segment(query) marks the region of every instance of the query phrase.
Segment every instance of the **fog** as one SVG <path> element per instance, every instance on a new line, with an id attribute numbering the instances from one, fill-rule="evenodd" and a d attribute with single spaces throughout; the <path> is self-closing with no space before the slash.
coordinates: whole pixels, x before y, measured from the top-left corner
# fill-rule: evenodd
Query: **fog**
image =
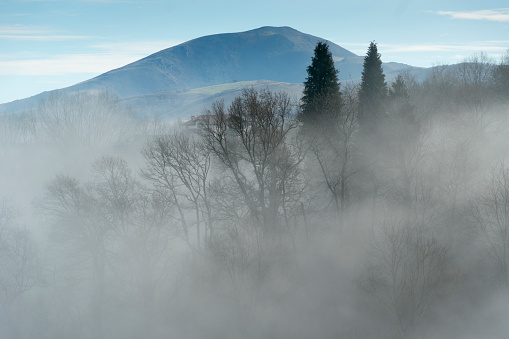
<path id="1" fill-rule="evenodd" d="M 0 118 L 0 338 L 505 338 L 509 332 L 509 125 L 509 91 L 499 73 L 508 65 L 494 63 L 478 54 L 457 67 L 436 67 L 423 82 L 402 73 L 406 95 L 389 97 L 380 119 L 367 123 L 358 117 L 358 85 L 342 84 L 341 116 L 330 116 L 305 128 L 298 119 L 299 103 L 283 93 L 248 89 L 231 103 L 217 102 L 192 124 L 147 120 L 107 92 L 56 94 L 29 111 Z"/>

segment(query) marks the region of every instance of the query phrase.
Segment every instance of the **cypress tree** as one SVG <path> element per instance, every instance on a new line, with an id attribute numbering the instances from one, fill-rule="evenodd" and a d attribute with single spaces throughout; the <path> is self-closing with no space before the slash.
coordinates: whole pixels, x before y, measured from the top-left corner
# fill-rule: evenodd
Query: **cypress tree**
<path id="1" fill-rule="evenodd" d="M 387 96 L 387 85 L 383 71 L 382 66 L 381 56 L 378 52 L 376 43 L 371 42 L 364 60 L 361 85 L 359 92 L 359 117 L 360 123 L 364 125 L 375 123 L 384 111 L 384 108 Z"/>
<path id="2" fill-rule="evenodd" d="M 331 115 L 335 116 L 339 114 L 341 103 L 340 83 L 338 82 L 337 71 L 334 65 L 332 54 L 329 50 L 328 44 L 324 42 L 318 42 L 314 50 L 314 54 L 311 65 L 307 67 L 308 76 L 304 84 L 304 89 L 301 108 L 302 109 L 301 118 L 305 125 L 309 123 L 315 123 L 322 117 L 326 115 Z"/>

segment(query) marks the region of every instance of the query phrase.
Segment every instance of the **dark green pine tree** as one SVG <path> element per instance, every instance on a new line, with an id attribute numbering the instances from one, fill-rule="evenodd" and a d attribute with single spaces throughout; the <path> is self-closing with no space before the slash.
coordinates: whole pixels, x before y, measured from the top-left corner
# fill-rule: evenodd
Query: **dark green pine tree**
<path id="1" fill-rule="evenodd" d="M 301 109 L 302 109 L 301 120 L 306 125 L 310 123 L 313 124 L 320 120 L 321 117 L 328 116 L 338 116 L 341 106 L 341 99 L 340 84 L 337 76 L 338 72 L 334 65 L 332 54 L 329 50 L 328 44 L 324 42 L 318 42 L 314 50 L 314 54 L 311 65 L 307 67 L 308 76 L 304 84 L 305 88 L 303 93 Z"/>
<path id="2" fill-rule="evenodd" d="M 387 85 L 383 71 L 382 66 L 381 56 L 378 52 L 376 43 L 371 42 L 364 60 L 361 85 L 359 92 L 359 121 L 361 125 L 370 125 L 375 124 L 383 114 L 385 110 L 385 105 L 387 97 Z"/>

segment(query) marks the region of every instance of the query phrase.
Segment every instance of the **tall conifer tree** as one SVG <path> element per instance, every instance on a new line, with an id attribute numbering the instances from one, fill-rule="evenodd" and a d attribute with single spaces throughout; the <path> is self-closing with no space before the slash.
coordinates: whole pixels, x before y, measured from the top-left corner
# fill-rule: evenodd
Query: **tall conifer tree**
<path id="1" fill-rule="evenodd" d="M 314 50 L 314 54 L 311 65 L 307 67 L 308 76 L 304 84 L 304 89 L 301 106 L 302 110 L 301 120 L 306 124 L 311 123 L 315 123 L 322 117 L 326 115 L 333 116 L 337 116 L 340 111 L 341 101 L 340 84 L 337 76 L 338 72 L 334 65 L 332 54 L 329 50 L 328 44 L 324 42 L 318 42 Z"/>
<path id="2" fill-rule="evenodd" d="M 384 111 L 384 108 L 387 96 L 387 85 L 383 71 L 382 66 L 381 56 L 378 52 L 376 43 L 371 42 L 364 60 L 361 85 L 359 92 L 359 119 L 361 124 L 368 124 L 375 123 Z"/>
<path id="3" fill-rule="evenodd" d="M 391 85 L 388 91 L 388 110 L 391 115 L 399 119 L 403 119 L 406 123 L 412 123 L 416 120 L 413 114 L 414 107 L 410 104 L 410 97 L 408 93 L 407 86 L 404 80 L 402 75 L 400 74 Z"/>

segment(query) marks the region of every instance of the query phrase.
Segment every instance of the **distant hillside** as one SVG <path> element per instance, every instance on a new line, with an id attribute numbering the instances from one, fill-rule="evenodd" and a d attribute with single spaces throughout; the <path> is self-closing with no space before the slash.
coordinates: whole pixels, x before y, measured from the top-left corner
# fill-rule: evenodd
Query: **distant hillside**
<path id="1" fill-rule="evenodd" d="M 243 89 L 250 87 L 257 89 L 268 89 L 272 91 L 283 91 L 289 94 L 291 98 L 298 100 L 302 94 L 303 86 L 304 85 L 263 80 L 249 81 L 217 85 L 182 91 L 171 91 L 131 97 L 124 99 L 123 102 L 134 108 L 139 112 L 150 112 L 150 115 L 157 116 L 168 119 L 182 118 L 187 120 L 190 116 L 202 114 L 205 109 L 209 109 L 214 101 L 223 100 L 228 103 L 241 94 Z"/>
<path id="2" fill-rule="evenodd" d="M 149 114 L 173 111 L 172 117 L 184 114 L 181 107 L 200 107 L 191 103 L 194 98 L 206 102 L 211 101 L 201 96 L 195 96 L 191 90 L 225 84 L 236 84 L 264 80 L 279 83 L 302 84 L 306 77 L 306 68 L 310 63 L 316 43 L 325 39 L 302 33 L 290 27 L 263 27 L 258 29 L 237 33 L 220 34 L 201 37 L 161 51 L 133 63 L 64 89 L 66 91 L 99 90 L 107 89 L 115 93 L 122 99 L 131 104 L 137 109 Z M 362 70 L 363 58 L 335 44 L 328 42 L 338 69 L 340 81 L 360 79 Z M 40 99 L 48 96 L 50 92 L 45 92 L 30 98 L 0 105 L 0 113 L 15 112 L 37 104 Z M 384 67 L 388 80 L 394 78 L 396 74 L 404 70 L 416 69 L 411 66 L 397 63 L 385 63 Z M 172 100 L 190 103 L 170 107 Z M 290 84 L 290 91 L 296 90 Z M 228 92 L 223 95 L 228 98 Z"/>

